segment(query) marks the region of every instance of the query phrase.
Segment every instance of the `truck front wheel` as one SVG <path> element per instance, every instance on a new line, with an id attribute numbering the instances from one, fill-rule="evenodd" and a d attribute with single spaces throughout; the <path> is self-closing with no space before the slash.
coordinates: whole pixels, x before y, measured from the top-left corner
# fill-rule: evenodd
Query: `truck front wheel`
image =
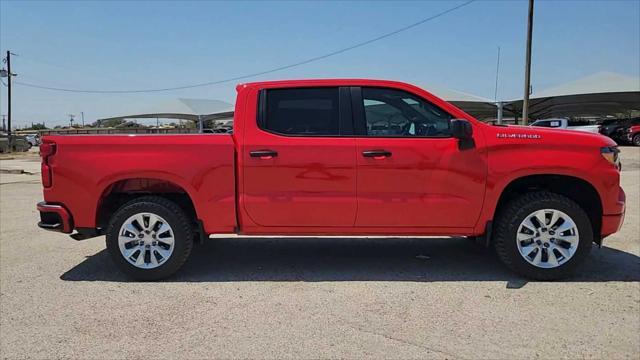
<path id="1" fill-rule="evenodd" d="M 513 200 L 502 209 L 497 216 L 494 243 L 497 253 L 503 263 L 516 272 L 529 278 L 540 280 L 551 280 L 567 277 L 588 254 L 592 246 L 593 236 L 592 226 L 588 216 L 580 206 L 570 199 L 558 194 L 541 191 L 522 195 Z"/>
<path id="2" fill-rule="evenodd" d="M 173 202 L 162 197 L 150 196 L 144 196 L 133 200 L 125 204 L 116 211 L 111 219 L 106 232 L 106 242 L 107 248 L 116 265 L 125 273 L 134 279 L 146 281 L 162 279 L 175 273 L 184 263 L 190 254 L 193 241 L 192 222 L 182 209 Z"/>

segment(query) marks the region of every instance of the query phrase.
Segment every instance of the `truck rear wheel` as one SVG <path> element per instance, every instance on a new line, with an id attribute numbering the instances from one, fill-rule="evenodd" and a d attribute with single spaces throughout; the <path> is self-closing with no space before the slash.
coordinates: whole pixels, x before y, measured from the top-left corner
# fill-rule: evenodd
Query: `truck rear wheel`
<path id="1" fill-rule="evenodd" d="M 151 196 L 144 196 L 126 203 L 115 212 L 111 219 L 106 232 L 106 244 L 112 258 L 116 264 L 124 273 L 137 280 L 149 281 L 165 278 L 175 273 L 184 263 L 191 252 L 193 241 L 192 222 L 182 209 L 173 202 L 161 197 Z"/>
<path id="2" fill-rule="evenodd" d="M 633 136 L 632 141 L 633 145 L 638 146 L 640 146 L 640 134 L 637 134 Z"/>
<path id="3" fill-rule="evenodd" d="M 523 195 L 513 200 L 500 210 L 496 220 L 496 229 L 494 235 L 494 245 L 498 255 L 503 263 L 516 272 L 526 277 L 539 280 L 550 280 L 564 278 L 573 272 L 576 267 L 588 254 L 591 248 L 593 239 L 593 232 L 591 223 L 586 213 L 580 206 L 570 199 L 558 194 L 547 192 L 536 192 Z"/>

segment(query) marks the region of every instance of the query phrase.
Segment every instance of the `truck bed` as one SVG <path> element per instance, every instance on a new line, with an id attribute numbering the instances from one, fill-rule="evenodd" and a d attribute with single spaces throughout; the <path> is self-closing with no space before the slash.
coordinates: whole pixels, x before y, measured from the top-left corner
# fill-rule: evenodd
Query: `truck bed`
<path id="1" fill-rule="evenodd" d="M 231 135 L 219 134 L 146 135 L 101 135 L 47 136 L 42 141 L 56 143 L 55 155 L 50 158 L 49 164 L 52 170 L 52 186 L 44 189 L 44 199 L 49 203 L 63 203 L 72 216 L 75 226 L 79 228 L 92 228 L 97 226 L 97 209 L 102 198 L 109 193 L 127 187 L 129 191 L 142 181 L 157 183 L 157 189 L 168 192 L 185 192 L 192 200 L 197 215 L 207 232 L 231 232 L 236 226 L 235 213 L 234 141 Z"/>

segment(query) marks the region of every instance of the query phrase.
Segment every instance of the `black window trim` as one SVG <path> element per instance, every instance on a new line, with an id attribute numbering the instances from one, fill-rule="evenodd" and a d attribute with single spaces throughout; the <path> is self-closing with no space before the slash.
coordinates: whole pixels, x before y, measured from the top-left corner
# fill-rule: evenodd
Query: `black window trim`
<path id="1" fill-rule="evenodd" d="M 351 95 L 347 87 L 341 86 L 329 85 L 327 86 L 309 86 L 268 88 L 260 90 L 258 94 L 258 107 L 256 123 L 259 129 L 268 133 L 280 136 L 302 138 L 306 137 L 313 138 L 333 138 L 354 137 L 354 118 L 352 112 L 352 104 Z M 330 135 L 287 134 L 282 133 L 266 128 L 266 113 L 268 90 L 311 89 L 319 89 L 321 88 L 334 88 L 338 90 L 338 134 Z"/>
<path id="2" fill-rule="evenodd" d="M 368 135 L 366 129 L 366 120 L 364 108 L 364 103 L 362 95 L 362 87 L 371 88 L 393 90 L 405 92 L 410 94 L 432 105 L 444 113 L 448 114 L 451 118 L 449 122 L 456 118 L 452 114 L 420 96 L 414 93 L 404 90 L 391 87 L 377 86 L 357 86 L 355 87 L 351 87 L 351 93 L 354 122 L 355 137 L 362 138 L 387 138 L 418 139 L 450 139 L 454 137 L 452 135 L 444 136 L 414 136 L 392 135 Z"/>

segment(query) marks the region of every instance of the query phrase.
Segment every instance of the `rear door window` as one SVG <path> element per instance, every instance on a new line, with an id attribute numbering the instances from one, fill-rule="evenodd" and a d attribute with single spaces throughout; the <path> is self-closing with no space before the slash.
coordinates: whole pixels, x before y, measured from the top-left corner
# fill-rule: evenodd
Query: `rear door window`
<path id="1" fill-rule="evenodd" d="M 338 136 L 340 119 L 339 102 L 339 89 L 335 87 L 328 87 L 324 88 L 268 89 L 260 95 L 266 98 L 261 99 L 262 115 L 259 121 L 260 127 L 269 132 L 286 135 L 309 136 Z"/>

